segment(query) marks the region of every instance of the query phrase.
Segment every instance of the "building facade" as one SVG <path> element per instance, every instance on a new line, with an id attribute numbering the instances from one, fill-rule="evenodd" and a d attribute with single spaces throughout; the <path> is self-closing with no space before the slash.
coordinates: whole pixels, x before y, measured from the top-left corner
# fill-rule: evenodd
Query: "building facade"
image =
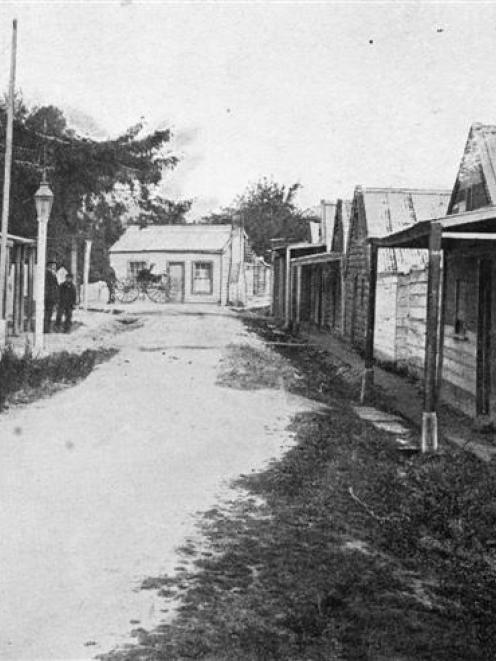
<path id="1" fill-rule="evenodd" d="M 194 303 L 192 302 L 242 305 L 246 304 L 249 294 L 246 281 L 246 234 L 241 226 L 219 225 L 176 225 L 150 226 L 143 228 L 136 226 L 129 226 L 123 235 L 110 250 L 110 262 L 119 280 L 134 279 L 141 269 L 151 269 L 154 274 L 168 274 L 171 285 L 171 301 Z"/>
<path id="2" fill-rule="evenodd" d="M 414 225 L 420 221 L 441 215 L 446 212 L 450 197 L 450 191 L 431 190 L 372 188 L 356 187 L 351 207 L 349 234 L 344 280 L 344 314 L 343 335 L 348 342 L 359 350 L 364 350 L 367 322 L 366 318 L 369 294 L 369 239 L 382 237 L 390 233 Z M 380 250 L 377 271 L 376 320 L 376 338 L 378 353 L 384 360 L 396 361 L 396 348 L 398 341 L 398 321 L 397 312 L 398 286 L 401 275 L 408 274 L 413 270 L 425 270 L 427 255 L 425 250 L 406 250 L 395 248 Z M 421 314 L 417 320 L 423 328 L 418 331 L 425 334 L 425 313 L 423 307 Z M 425 287 L 419 296 L 425 296 Z"/>

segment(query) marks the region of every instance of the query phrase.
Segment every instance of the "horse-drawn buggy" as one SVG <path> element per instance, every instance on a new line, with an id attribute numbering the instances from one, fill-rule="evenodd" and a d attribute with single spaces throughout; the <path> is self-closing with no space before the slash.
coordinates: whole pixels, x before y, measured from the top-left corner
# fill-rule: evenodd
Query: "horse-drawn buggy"
<path id="1" fill-rule="evenodd" d="M 130 303 L 138 299 L 139 295 L 146 296 L 155 303 L 167 303 L 170 299 L 170 278 L 167 272 L 156 274 L 152 272 L 153 266 L 142 269 L 137 273 L 135 277 L 130 277 L 124 280 L 117 280 L 115 286 L 115 296 L 118 301 L 122 303 Z"/>

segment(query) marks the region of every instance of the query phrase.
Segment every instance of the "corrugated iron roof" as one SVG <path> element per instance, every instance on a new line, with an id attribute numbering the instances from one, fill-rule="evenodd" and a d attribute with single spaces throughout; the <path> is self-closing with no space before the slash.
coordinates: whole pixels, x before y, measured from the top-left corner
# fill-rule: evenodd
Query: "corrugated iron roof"
<path id="1" fill-rule="evenodd" d="M 110 252 L 148 252 L 152 251 L 191 252 L 220 252 L 228 242 L 231 236 L 232 229 L 231 225 L 172 225 L 150 226 L 141 229 L 137 226 L 130 226 L 115 244 L 110 248 Z"/>
<path id="2" fill-rule="evenodd" d="M 388 234 L 402 230 L 419 222 L 444 215 L 447 209 L 452 191 L 439 190 L 369 188 L 356 189 L 363 195 L 363 199 L 366 217 L 368 237 L 382 237 Z M 426 251 L 418 249 L 380 249 L 378 260 L 378 272 L 408 272 L 413 268 L 425 266 L 427 257 Z"/>

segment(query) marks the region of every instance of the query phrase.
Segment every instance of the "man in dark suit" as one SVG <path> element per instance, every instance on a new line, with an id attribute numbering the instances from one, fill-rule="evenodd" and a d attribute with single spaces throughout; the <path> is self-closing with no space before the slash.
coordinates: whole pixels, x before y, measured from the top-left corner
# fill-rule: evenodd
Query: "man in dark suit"
<path id="1" fill-rule="evenodd" d="M 72 322 L 72 314 L 76 301 L 76 290 L 71 273 L 67 273 L 65 280 L 59 287 L 59 296 L 56 320 L 56 328 L 60 329 L 62 322 L 62 317 L 64 317 L 64 332 L 68 333 L 70 330 Z"/>
<path id="2" fill-rule="evenodd" d="M 48 262 L 45 274 L 45 283 L 44 306 L 44 332 L 48 334 L 51 330 L 51 322 L 53 313 L 58 301 L 58 293 L 59 287 L 56 275 L 56 266 L 55 262 Z"/>

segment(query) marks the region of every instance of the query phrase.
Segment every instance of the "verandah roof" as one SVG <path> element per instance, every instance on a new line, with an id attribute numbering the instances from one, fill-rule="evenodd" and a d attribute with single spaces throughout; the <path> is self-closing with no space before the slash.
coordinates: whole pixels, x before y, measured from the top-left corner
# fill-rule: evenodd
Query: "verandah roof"
<path id="1" fill-rule="evenodd" d="M 23 237 L 15 235 L 9 233 L 7 236 L 7 245 L 10 246 L 17 244 L 27 245 L 31 245 L 31 246 L 36 244 L 36 240 L 31 238 Z M 2 235 L 0 231 L 0 239 Z"/>
<path id="2" fill-rule="evenodd" d="M 443 247 L 449 246 L 450 242 L 463 240 L 477 242 L 491 240 L 496 240 L 496 206 L 491 206 L 472 211 L 440 217 L 422 221 L 403 230 L 378 238 L 369 238 L 369 243 L 378 247 L 397 248 L 428 248 L 432 224 L 436 223 L 441 226 L 442 233 Z"/>
<path id="3" fill-rule="evenodd" d="M 323 253 L 313 254 L 298 257 L 291 259 L 291 264 L 294 265 L 300 265 L 300 266 L 317 264 L 333 262 L 338 262 L 342 260 L 343 256 L 342 252 L 327 252 Z"/>

